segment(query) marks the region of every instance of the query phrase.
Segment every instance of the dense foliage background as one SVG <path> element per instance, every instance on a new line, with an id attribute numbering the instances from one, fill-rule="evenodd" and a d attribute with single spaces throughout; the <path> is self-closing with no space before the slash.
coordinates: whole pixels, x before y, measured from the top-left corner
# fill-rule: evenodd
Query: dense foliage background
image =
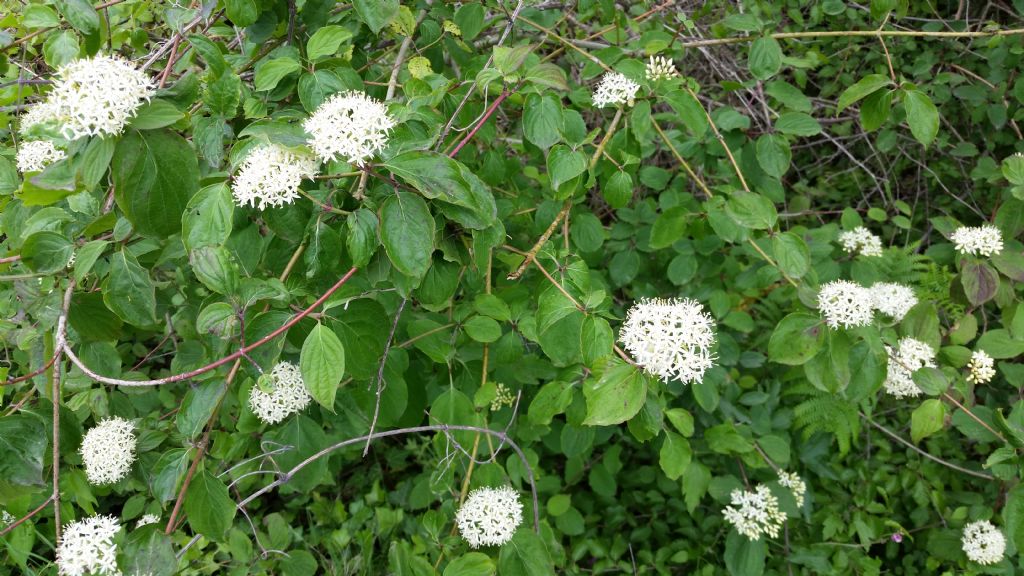
<path id="1" fill-rule="evenodd" d="M 573 2 L 287 1 L 7 0 L 0 18 L 0 233 L 2 340 L 0 431 L 0 573 L 52 574 L 58 525 L 97 513 L 115 515 L 127 528 L 118 540 L 124 574 L 470 574 L 631 573 L 834 574 L 1013 573 L 1024 545 L 1024 488 L 1019 486 L 1024 445 L 1024 308 L 1021 304 L 1024 160 L 1011 156 L 1022 148 L 1024 3 L 915 1 Z M 303 199 L 263 211 L 233 203 L 229 178 L 256 143 L 303 145 L 303 122 L 328 96 L 357 89 L 386 102 L 397 122 L 387 147 L 363 169 L 338 161 L 303 183 Z M 37 173 L 16 170 L 19 117 L 46 95 L 57 67 L 99 53 L 128 57 L 161 88 L 118 136 L 81 138 L 66 145 L 67 157 Z M 693 386 L 647 377 L 612 347 L 626 311 L 640 297 L 692 297 L 717 320 L 716 366 Z M 816 308 L 818 286 L 839 279 L 911 285 L 921 302 L 902 320 L 847 330 L 826 328 Z M 453 529 L 455 510 L 471 488 L 508 483 L 522 494 L 524 521 L 511 544 L 472 551 Z M 787 521 L 782 535 L 750 542 L 722 519 L 732 490 L 761 483 L 777 487 L 775 467 L 799 473 L 809 487 L 803 507 L 779 490 Z M 110 415 L 134 422 L 139 453 L 129 478 L 107 487 L 88 483 L 79 452 L 83 432 Z M 262 424 L 247 402 L 261 375 L 281 359 L 301 364 L 317 403 L 277 425 Z M 887 350 L 909 335 L 938 349 L 937 368 L 914 374 L 925 395 L 900 399 L 884 394 Z M 988 567 L 968 561 L 959 544 L 963 525 L 989 519 L 1008 537 L 1006 558 Z M 961 257 L 948 239 L 954 228 L 988 223 L 1000 228 L 1006 246 L 997 257 Z M 616 70 L 642 85 L 633 105 L 595 108 L 590 99 L 600 76 Z M 880 257 L 848 255 L 835 239 L 860 224 L 883 238 Z M 376 433 L 425 425 L 435 429 L 352 443 L 323 455 L 294 475 L 283 473 L 325 447 L 367 435 L 376 419 Z M 972 350 L 997 358 L 997 377 L 979 386 L 964 379 Z M 649 81 L 643 71 L 649 54 L 671 58 L 684 77 Z M 473 426 L 495 432 L 437 431 L 443 425 Z M 134 529 L 143 513 L 160 516 L 159 524 Z M 117 380 L 159 379 L 150 386 L 117 385 Z"/>

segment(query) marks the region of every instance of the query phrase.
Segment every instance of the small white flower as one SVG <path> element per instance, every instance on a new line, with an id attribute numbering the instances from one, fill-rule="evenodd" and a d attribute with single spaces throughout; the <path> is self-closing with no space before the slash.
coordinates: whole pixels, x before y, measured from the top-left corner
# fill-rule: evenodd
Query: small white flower
<path id="1" fill-rule="evenodd" d="M 523 507 L 518 494 L 510 485 L 497 488 L 480 488 L 471 492 L 456 514 L 456 523 L 463 538 L 475 549 L 483 545 L 500 546 L 511 540 L 517 528 L 521 524 Z"/>
<path id="2" fill-rule="evenodd" d="M 968 364 L 969 372 L 967 377 L 967 381 L 977 384 L 981 384 L 989 382 L 996 375 L 996 371 L 994 367 L 994 359 L 982 350 L 974 351 Z"/>
<path id="3" fill-rule="evenodd" d="M 784 521 L 785 516 L 778 507 L 778 501 L 766 485 L 758 485 L 754 491 L 733 490 L 731 494 L 731 506 L 726 507 L 723 512 L 724 519 L 734 526 L 738 532 L 751 540 L 759 540 L 762 535 L 766 534 L 771 537 L 777 537 Z"/>
<path id="4" fill-rule="evenodd" d="M 858 253 L 864 256 L 874 257 L 882 255 L 883 247 L 881 239 L 862 226 L 859 226 L 850 231 L 845 231 L 840 233 L 838 239 L 844 250 L 849 253 Z"/>
<path id="5" fill-rule="evenodd" d="M 602 78 L 592 97 L 592 102 L 595 107 L 602 108 L 607 106 L 624 104 L 629 106 L 633 105 L 636 94 L 639 89 L 639 85 L 621 74 L 614 72 L 608 72 Z"/>
<path id="6" fill-rule="evenodd" d="M 805 483 L 798 474 L 780 470 L 778 474 L 779 478 L 779 484 L 791 490 L 798 507 L 802 507 L 805 501 L 806 487 Z"/>
<path id="7" fill-rule="evenodd" d="M 94 485 L 103 485 L 118 482 L 127 476 L 134 461 L 137 441 L 133 431 L 134 425 L 129 421 L 118 416 L 103 420 L 87 432 L 81 444 L 80 451 L 89 482 Z"/>
<path id="8" fill-rule="evenodd" d="M 646 78 L 651 81 L 663 80 L 678 77 L 679 74 L 672 61 L 665 57 L 651 55 L 645 70 Z"/>
<path id="9" fill-rule="evenodd" d="M 988 224 L 978 227 L 961 227 L 956 229 L 951 236 L 956 250 L 959 254 L 990 256 L 998 254 L 1003 250 L 1003 243 L 1001 231 L 996 227 Z"/>
<path id="10" fill-rule="evenodd" d="M 903 337 L 898 344 L 898 351 L 886 346 L 888 355 L 887 374 L 884 384 L 885 391 L 897 398 L 914 397 L 921 395 L 923 391 L 913 382 L 912 375 L 916 370 L 925 367 L 935 367 L 935 351 L 932 347 L 925 343 L 910 337 Z"/>
<path id="11" fill-rule="evenodd" d="M 32 127 L 50 122 L 58 122 L 58 113 L 57 106 L 52 102 L 48 100 L 43 100 L 29 107 L 27 111 L 20 118 L 20 123 L 19 134 L 24 136 Z"/>
<path id="12" fill-rule="evenodd" d="M 311 398 L 307 390 L 298 366 L 288 362 L 280 362 L 273 369 L 270 374 L 272 389 L 270 393 L 265 392 L 257 386 L 253 387 L 250 394 L 249 404 L 255 415 L 264 422 L 270 424 L 275 424 L 283 420 L 288 416 L 304 409 L 309 405 Z"/>
<path id="13" fill-rule="evenodd" d="M 21 173 L 42 171 L 48 165 L 65 158 L 66 155 L 64 151 L 56 148 L 53 143 L 45 140 L 37 140 L 33 141 L 22 142 L 16 157 L 17 167 Z"/>
<path id="14" fill-rule="evenodd" d="M 144 526 L 158 523 L 160 521 L 160 517 L 154 514 L 150 514 L 146 513 L 136 522 L 136 529 L 140 528 Z"/>
<path id="15" fill-rule="evenodd" d="M 93 575 L 110 576 L 121 575 L 116 565 L 117 545 L 112 541 L 120 529 L 119 523 L 114 517 L 98 515 L 65 525 L 61 542 L 56 551 L 56 559 L 60 576 L 78 576 Z"/>
<path id="16" fill-rule="evenodd" d="M 98 55 L 94 57 L 75 60 L 58 69 L 52 90 L 38 110 L 31 110 L 22 121 L 22 130 L 43 121 L 55 121 L 65 138 L 73 140 L 87 136 L 117 135 L 121 133 L 129 119 L 133 117 L 144 100 L 148 100 L 153 94 L 153 85 L 144 72 L 137 70 L 131 62 L 115 56 Z"/>
<path id="17" fill-rule="evenodd" d="M 999 563 L 1003 558 L 1006 546 L 1006 539 L 1002 532 L 990 522 L 982 520 L 967 524 L 964 528 L 962 538 L 962 548 L 970 560 L 984 565 Z"/>
<path id="18" fill-rule="evenodd" d="M 869 290 L 853 282 L 842 280 L 825 283 L 819 290 L 818 301 L 819 307 L 826 320 L 827 324 L 832 328 L 848 328 L 868 325 L 872 322 L 874 309 L 872 296 Z"/>
<path id="19" fill-rule="evenodd" d="M 335 94 L 321 104 L 313 114 L 304 122 L 304 129 L 310 136 L 309 145 L 323 163 L 341 159 L 350 164 L 361 166 L 386 147 L 389 132 L 396 124 L 393 118 L 389 115 L 385 104 L 357 90 Z"/>
<path id="20" fill-rule="evenodd" d="M 644 298 L 630 309 L 618 337 L 636 361 L 645 371 L 666 381 L 675 379 L 685 383 L 693 383 L 701 381 L 705 372 L 714 365 L 715 357 L 711 350 L 715 340 L 713 320 L 700 303 L 691 299 L 650 299 Z"/>
<path id="21" fill-rule="evenodd" d="M 898 322 L 914 307 L 918 304 L 918 300 L 912 288 L 896 283 L 880 282 L 871 286 L 870 291 L 874 308 Z"/>
<path id="22" fill-rule="evenodd" d="M 232 185 L 232 190 L 236 203 L 240 206 L 253 206 L 263 211 L 267 206 L 277 207 L 290 203 L 299 197 L 298 191 L 302 180 L 314 177 L 317 170 L 317 164 L 310 155 L 292 151 L 281 146 L 271 144 L 259 146 L 250 151 L 242 163 Z"/>
<path id="23" fill-rule="evenodd" d="M 3 510 L 0 514 L 0 528 L 8 526 L 16 520 L 16 518 L 6 510 Z"/>

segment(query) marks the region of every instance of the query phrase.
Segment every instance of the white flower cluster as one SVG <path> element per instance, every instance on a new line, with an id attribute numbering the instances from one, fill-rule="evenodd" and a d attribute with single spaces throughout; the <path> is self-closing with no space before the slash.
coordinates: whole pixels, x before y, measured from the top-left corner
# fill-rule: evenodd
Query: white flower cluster
<path id="1" fill-rule="evenodd" d="M 3 510 L 0 514 L 0 527 L 6 527 L 12 523 L 17 519 L 11 514 L 7 510 Z"/>
<path id="2" fill-rule="evenodd" d="M 822 285 L 818 295 L 818 305 L 827 322 L 828 326 L 835 329 L 841 327 L 845 328 L 865 326 L 872 322 L 874 308 L 872 295 L 870 290 L 850 281 L 842 280 L 836 280 Z"/>
<path id="3" fill-rule="evenodd" d="M 64 151 L 56 148 L 53 143 L 45 140 L 24 141 L 20 146 L 16 156 L 17 168 L 21 173 L 42 171 L 47 165 L 65 158 L 66 155 Z"/>
<path id="4" fill-rule="evenodd" d="M 310 135 L 309 144 L 322 163 L 340 159 L 354 165 L 364 166 L 367 160 L 386 147 L 389 132 L 395 125 L 393 118 L 389 115 L 385 104 L 359 91 L 350 91 L 333 95 L 322 103 L 304 123 L 304 129 Z"/>
<path id="5" fill-rule="evenodd" d="M 595 107 L 602 108 L 607 106 L 625 104 L 632 107 L 639 88 L 638 84 L 619 73 L 613 72 L 608 72 L 602 78 L 593 94 L 592 102 Z"/>
<path id="6" fill-rule="evenodd" d="M 101 421 L 87 432 L 81 444 L 80 451 L 89 482 L 94 485 L 101 485 L 114 483 L 126 478 L 134 461 L 137 441 L 133 431 L 134 425 L 129 421 L 118 416 Z"/>
<path id="7" fill-rule="evenodd" d="M 685 383 L 693 383 L 701 381 L 705 372 L 713 366 L 715 357 L 711 350 L 715 341 L 714 322 L 698 301 L 690 299 L 645 299 L 631 307 L 618 337 L 639 365 L 649 373 L 667 381 L 675 379 Z"/>
<path id="8" fill-rule="evenodd" d="M 988 224 L 978 227 L 958 227 L 951 236 L 957 252 L 967 255 L 981 255 L 986 257 L 998 254 L 1003 250 L 1003 243 L 1001 231 L 996 227 Z"/>
<path id="9" fill-rule="evenodd" d="M 898 351 L 886 346 L 888 355 L 887 374 L 884 385 L 886 391 L 897 398 L 912 397 L 919 396 L 923 391 L 912 381 L 912 374 L 917 370 L 923 367 L 935 367 L 935 351 L 932 347 L 925 343 L 910 337 L 904 337 L 898 341 Z"/>
<path id="10" fill-rule="evenodd" d="M 974 351 L 968 364 L 969 373 L 966 379 L 970 383 L 981 384 L 989 382 L 996 375 L 996 371 L 994 367 L 994 359 L 982 350 Z"/>
<path id="11" fill-rule="evenodd" d="M 73 140 L 87 136 L 117 135 L 121 133 L 129 119 L 135 115 L 143 100 L 147 100 L 153 95 L 153 85 L 145 73 L 137 69 L 128 61 L 116 56 L 98 55 L 92 58 L 78 59 L 58 68 L 53 88 L 44 101 L 36 105 L 22 120 L 22 131 L 35 124 L 53 121 L 66 139 Z"/>
<path id="12" fill-rule="evenodd" d="M 731 494 L 731 506 L 727 506 L 723 512 L 724 519 L 734 526 L 739 533 L 752 540 L 759 540 L 762 535 L 766 534 L 771 537 L 777 537 L 784 521 L 785 516 L 778 507 L 778 501 L 766 485 L 758 485 L 754 491 L 733 490 Z"/>
<path id="13" fill-rule="evenodd" d="M 964 528 L 962 538 L 962 548 L 970 560 L 984 565 L 999 563 L 1003 558 L 1006 546 L 1006 539 L 1002 532 L 990 522 L 982 520 L 967 524 Z"/>
<path id="14" fill-rule="evenodd" d="M 898 322 L 908 313 L 911 308 L 918 304 L 918 300 L 912 288 L 896 283 L 880 282 L 872 285 L 870 289 L 873 307 L 884 314 L 891 317 Z"/>
<path id="15" fill-rule="evenodd" d="M 516 395 L 510 391 L 506 385 L 502 383 L 498 383 L 496 387 L 496 396 L 491 402 L 490 407 L 490 411 L 498 411 L 504 406 L 512 407 L 516 399 Z"/>
<path id="16" fill-rule="evenodd" d="M 158 523 L 160 521 L 160 517 L 154 514 L 147 513 L 142 516 L 136 523 L 136 529 L 144 527 L 144 526 Z"/>
<path id="17" fill-rule="evenodd" d="M 261 211 L 268 206 L 277 207 L 292 202 L 299 197 L 298 190 L 302 180 L 314 177 L 317 171 L 317 163 L 311 155 L 292 151 L 281 146 L 272 144 L 259 146 L 252 150 L 245 158 L 233 182 L 232 189 L 236 203 L 240 206 L 255 206 Z"/>
<path id="18" fill-rule="evenodd" d="M 781 470 L 778 472 L 779 484 L 784 487 L 789 489 L 793 494 L 795 500 L 798 507 L 802 507 L 805 500 L 806 488 L 806 484 L 798 474 Z"/>
<path id="19" fill-rule="evenodd" d="M 267 424 L 275 424 L 283 420 L 288 416 L 304 409 L 309 405 L 311 398 L 307 390 L 298 366 L 288 362 L 280 362 L 273 369 L 271 373 L 272 390 L 269 394 L 256 386 L 251 390 L 249 402 L 251 409 L 258 418 Z"/>
<path id="20" fill-rule="evenodd" d="M 519 499 L 518 493 L 509 485 L 498 488 L 480 488 L 471 492 L 456 514 L 456 522 L 461 535 L 473 548 L 488 545 L 500 546 L 511 540 L 517 528 L 521 524 L 523 507 Z"/>
<path id="21" fill-rule="evenodd" d="M 679 73 L 671 60 L 665 57 L 651 55 L 645 69 L 646 78 L 651 81 L 665 80 L 678 77 Z"/>
<path id="22" fill-rule="evenodd" d="M 882 243 L 880 238 L 869 231 L 866 227 L 858 226 L 852 230 L 846 231 L 840 233 L 838 239 L 844 250 L 849 253 L 858 253 L 864 256 L 881 256 L 883 248 Z"/>
<path id="23" fill-rule="evenodd" d="M 60 576 L 83 576 L 87 574 L 105 576 L 120 576 L 116 563 L 117 547 L 113 540 L 120 529 L 119 523 L 114 517 L 98 515 L 65 525 L 62 540 L 56 551 L 56 559 Z"/>

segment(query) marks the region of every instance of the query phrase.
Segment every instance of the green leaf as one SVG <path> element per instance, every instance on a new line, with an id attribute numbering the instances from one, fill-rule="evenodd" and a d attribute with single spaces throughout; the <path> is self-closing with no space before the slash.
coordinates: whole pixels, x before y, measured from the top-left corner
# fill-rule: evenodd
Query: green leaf
<path id="1" fill-rule="evenodd" d="M 911 435 L 913 442 L 918 443 L 922 439 L 942 430 L 943 428 L 946 415 L 946 407 L 940 399 L 927 399 L 920 404 L 913 412 L 911 416 Z"/>
<path id="2" fill-rule="evenodd" d="M 622 171 L 616 171 L 601 188 L 602 195 L 609 206 L 615 209 L 625 207 L 629 202 L 633 193 L 633 180 L 629 173 Z"/>
<path id="3" fill-rule="evenodd" d="M 607 320 L 595 315 L 589 315 L 584 318 L 580 332 L 583 361 L 588 365 L 592 365 L 601 359 L 611 356 L 615 339 L 614 334 Z"/>
<path id="4" fill-rule="evenodd" d="M 165 100 L 157 99 L 153 99 L 140 107 L 133 118 L 129 121 L 130 126 L 139 130 L 148 130 L 161 128 L 173 124 L 184 117 L 184 113 L 179 110 L 172 104 Z"/>
<path id="5" fill-rule="evenodd" d="M 750 49 L 748 60 L 748 67 L 752 75 L 759 80 L 765 80 L 778 73 L 781 67 L 783 54 L 778 41 L 771 37 L 766 37 L 757 38 L 753 43 Z"/>
<path id="6" fill-rule="evenodd" d="M 185 210 L 189 200 L 198 188 L 199 170 L 195 152 L 182 137 L 170 131 L 162 130 L 145 132 L 129 131 L 118 143 L 112 163 L 112 173 L 115 186 L 115 198 L 118 206 L 141 235 L 163 237 L 178 233 L 181 229 L 182 214 Z"/>
<path id="7" fill-rule="evenodd" d="M 268 432 L 267 439 L 285 446 L 289 446 L 293 448 L 274 457 L 277 465 L 286 470 L 292 468 L 322 449 L 328 444 L 327 437 L 322 427 L 304 414 L 299 413 L 281 423 Z M 308 493 L 322 483 L 328 481 L 328 459 L 322 458 L 311 463 L 295 474 L 288 482 L 289 489 Z"/>
<path id="8" fill-rule="evenodd" d="M 54 27 L 59 26 L 60 22 L 59 18 L 56 12 L 48 6 L 37 4 L 33 4 L 25 7 L 22 13 L 22 24 L 28 29 Z"/>
<path id="9" fill-rule="evenodd" d="M 314 33 L 307 42 L 306 49 L 306 55 L 309 60 L 314 61 L 324 57 L 331 56 L 335 54 L 342 43 L 350 40 L 353 36 L 352 32 L 345 28 L 337 25 L 329 25 L 321 28 Z"/>
<path id="10" fill-rule="evenodd" d="M 89 1 L 85 0 L 57 0 L 56 4 L 58 8 L 63 15 L 73 27 L 84 35 L 91 35 L 99 29 L 100 21 L 99 14 Z"/>
<path id="11" fill-rule="evenodd" d="M 942 371 L 937 368 L 931 367 L 923 367 L 912 373 L 912 380 L 922 391 L 929 395 L 938 395 L 946 391 L 949 387 L 949 383 Z"/>
<path id="12" fill-rule="evenodd" d="M 36 485 L 40 486 L 45 484 L 42 478 L 43 457 L 48 441 L 45 427 L 41 422 L 33 417 L 16 413 L 0 418 L 0 475 L 6 481 L 19 486 Z"/>
<path id="13" fill-rule="evenodd" d="M 737 224 L 750 229 L 772 229 L 777 221 L 777 212 L 771 200 L 759 194 L 743 192 L 736 192 L 730 197 L 726 206 L 726 212 Z"/>
<path id="14" fill-rule="evenodd" d="M 220 77 L 224 72 L 228 70 L 229 66 L 225 58 L 218 45 L 207 37 L 199 34 L 192 34 L 188 36 L 188 41 L 201 56 L 206 63 L 207 69 L 212 73 L 214 77 Z"/>
<path id="15" fill-rule="evenodd" d="M 255 23 L 259 16 L 259 10 L 255 0 L 224 0 L 227 16 L 235 26 L 243 28 Z"/>
<path id="16" fill-rule="evenodd" d="M 793 232 L 783 232 L 772 237 L 772 249 L 776 262 L 784 273 L 793 278 L 799 278 L 805 275 L 810 269 L 811 257 L 808 246 L 800 236 Z"/>
<path id="17" fill-rule="evenodd" d="M 346 246 L 353 266 L 361 268 L 366 266 L 375 252 L 379 244 L 377 232 L 378 222 L 376 214 L 366 208 L 360 208 L 349 215 L 346 222 Z"/>
<path id="18" fill-rule="evenodd" d="M 442 576 L 490 576 L 496 573 L 496 567 L 490 557 L 485 554 L 478 552 L 469 552 L 451 561 L 446 567 Z"/>
<path id="19" fill-rule="evenodd" d="M 893 91 L 889 90 L 879 90 L 866 97 L 860 107 L 860 118 L 862 128 L 867 132 L 872 131 L 882 126 L 889 117 L 891 112 L 893 95 Z"/>
<path id="20" fill-rule="evenodd" d="M 706 133 L 710 126 L 703 106 L 690 92 L 682 90 L 676 90 L 665 95 L 665 100 L 679 116 L 682 122 L 694 137 L 700 138 Z"/>
<path id="21" fill-rule="evenodd" d="M 557 145 L 550 150 L 547 160 L 547 168 L 551 188 L 555 193 L 554 198 L 559 199 L 564 199 L 572 195 L 578 185 L 580 176 L 587 170 L 587 156 L 581 152 L 562 145 Z"/>
<path id="22" fill-rule="evenodd" d="M 149 574 L 155 576 L 171 576 L 176 572 L 177 561 L 170 537 L 162 533 L 162 524 L 148 525 L 132 530 L 126 530 L 127 534 L 125 543 L 120 550 L 124 559 L 118 564 L 125 574 Z"/>
<path id="23" fill-rule="evenodd" d="M 541 538 L 534 532 L 532 527 L 528 526 L 529 522 L 525 522 L 523 526 L 516 532 L 511 541 L 501 547 L 498 562 L 498 572 L 502 576 L 552 576 L 556 573 L 549 552 Z"/>
<path id="24" fill-rule="evenodd" d="M 283 78 L 302 69 L 301 64 L 293 58 L 287 57 L 283 57 L 267 61 L 256 68 L 254 80 L 254 88 L 258 91 L 266 91 L 274 89 Z"/>
<path id="25" fill-rule="evenodd" d="M 1003 159 L 1001 166 L 1001 171 L 1004 177 L 1012 184 L 1020 186 L 1024 185 L 1024 156 L 1014 154 Z"/>
<path id="26" fill-rule="evenodd" d="M 765 134 L 758 138 L 755 145 L 757 162 L 766 174 L 778 179 L 782 177 L 790 167 L 792 155 L 791 149 L 787 141 L 782 136 L 771 134 Z"/>
<path id="27" fill-rule="evenodd" d="M 417 278 L 422 277 L 430 267 L 432 254 L 434 250 L 434 221 L 424 200 L 415 194 L 406 193 L 393 195 L 386 200 L 380 210 L 380 236 L 386 252 L 393 265 L 402 273 Z"/>
<path id="28" fill-rule="evenodd" d="M 227 486 L 219 479 L 204 470 L 200 470 L 193 478 L 184 501 L 184 506 L 188 521 L 193 531 L 215 541 L 224 541 L 225 536 L 233 521 L 236 513 L 235 503 L 229 495 Z"/>
<path id="29" fill-rule="evenodd" d="M 62 234 L 50 231 L 41 231 L 30 235 L 23 243 L 21 253 L 23 262 L 32 270 L 39 273 L 51 273 L 65 268 L 74 251 L 72 242 Z"/>
<path id="30" fill-rule="evenodd" d="M 780 364 L 793 365 L 802 365 L 818 354 L 824 343 L 824 323 L 818 316 L 803 312 L 795 312 L 783 318 L 775 328 L 768 343 L 768 353 L 769 359 Z"/>
<path id="31" fill-rule="evenodd" d="M 155 288 L 146 269 L 140 266 L 134 257 L 127 250 L 123 249 L 111 256 L 110 272 L 104 284 L 103 299 L 107 307 L 127 323 L 141 327 L 149 327 L 156 324 L 156 303 Z"/>
<path id="32" fill-rule="evenodd" d="M 463 40 L 467 42 L 472 41 L 483 28 L 485 13 L 483 6 L 479 3 L 474 2 L 472 3 L 463 3 L 456 12 L 454 17 L 454 21 L 461 31 Z"/>
<path id="33" fill-rule="evenodd" d="M 57 68 L 77 58 L 80 48 L 76 35 L 68 29 L 63 31 L 49 36 L 44 43 L 43 48 L 43 52 L 45 61 L 51 68 Z"/>
<path id="34" fill-rule="evenodd" d="M 995 359 L 1008 359 L 1016 357 L 1024 353 L 1024 340 L 1014 339 L 1006 329 L 995 329 L 986 331 L 977 341 L 976 348 L 983 350 Z"/>
<path id="35" fill-rule="evenodd" d="M 676 480 L 684 474 L 692 459 L 692 450 L 688 441 L 683 437 L 666 430 L 665 435 L 665 439 L 662 444 L 659 454 L 659 465 L 666 475 L 671 480 Z"/>
<path id="36" fill-rule="evenodd" d="M 420 151 L 410 151 L 395 157 L 383 164 L 396 175 L 413 185 L 423 196 L 443 202 L 442 211 L 451 218 L 470 229 L 482 229 L 490 227 L 495 221 L 497 213 L 494 199 L 486 185 L 462 164 L 444 155 L 432 152 Z"/>
<path id="37" fill-rule="evenodd" d="M 822 130 L 818 121 L 808 114 L 799 112 L 785 112 L 775 121 L 775 127 L 780 133 L 801 136 L 811 136 L 819 134 Z"/>
<path id="38" fill-rule="evenodd" d="M 300 356 L 300 367 L 304 382 L 314 400 L 329 411 L 334 412 L 334 402 L 336 393 L 345 372 L 345 351 L 343 345 L 334 332 L 322 324 L 317 324 L 304 341 Z"/>
<path id="39" fill-rule="evenodd" d="M 562 140 L 561 132 L 563 128 L 563 119 L 561 103 L 558 98 L 550 94 L 530 94 L 527 98 L 524 106 L 523 121 L 523 129 L 525 138 L 540 148 L 546 149 Z"/>
<path id="40" fill-rule="evenodd" d="M 189 254 L 189 260 L 196 277 L 209 289 L 220 294 L 229 295 L 237 294 L 239 282 L 239 273 L 236 265 L 227 249 L 222 246 L 204 246 L 192 250 Z"/>
<path id="41" fill-rule="evenodd" d="M 494 319 L 484 316 L 477 316 L 473 317 L 464 324 L 463 327 L 469 337 L 478 342 L 487 343 L 495 342 L 501 337 L 502 331 L 501 326 Z"/>
<path id="42" fill-rule="evenodd" d="M 766 539 L 750 540 L 732 528 L 726 538 L 724 558 L 726 567 L 731 576 L 759 576 L 764 573 L 767 551 Z"/>
<path id="43" fill-rule="evenodd" d="M 939 113 L 932 101 L 925 93 L 917 90 L 906 90 L 903 95 L 903 101 L 911 131 L 914 137 L 925 146 L 930 145 L 937 135 L 939 126 Z"/>
<path id="44" fill-rule="evenodd" d="M 345 87 L 344 81 L 334 71 L 321 69 L 311 73 L 303 73 L 300 77 L 298 85 L 299 98 L 304 108 L 311 113 L 333 94 L 343 91 Z"/>
<path id="45" fill-rule="evenodd" d="M 399 11 L 399 0 L 354 0 L 353 5 L 358 16 L 370 29 L 376 35 L 379 31 L 392 21 Z"/>
<path id="46" fill-rule="evenodd" d="M 592 426 L 607 426 L 620 424 L 635 416 L 646 400 L 648 382 L 646 376 L 636 368 L 617 359 L 612 359 L 607 365 L 600 378 L 588 378 L 584 384 L 584 394 L 587 406 L 587 416 L 583 423 Z"/>
<path id="47" fill-rule="evenodd" d="M 881 74 L 871 74 L 866 76 L 845 90 L 840 96 L 837 105 L 837 114 L 842 112 L 846 108 L 882 88 L 891 84 L 889 77 Z"/>
<path id="48" fill-rule="evenodd" d="M 226 243 L 231 234 L 234 204 L 228 183 L 223 182 L 204 187 L 190 199 L 182 216 L 182 239 L 187 249 L 193 249 L 205 246 L 220 246 Z"/>
<path id="49" fill-rule="evenodd" d="M 180 434 L 194 441 L 203 430 L 216 407 L 220 401 L 222 395 L 226 388 L 224 381 L 211 380 L 190 388 L 186 393 L 176 417 L 176 425 Z"/>
<path id="50" fill-rule="evenodd" d="M 670 246 L 682 237 L 686 229 L 687 222 L 688 208 L 684 206 L 675 206 L 663 212 L 656 218 L 652 227 L 649 243 L 651 248 L 657 250 Z"/>

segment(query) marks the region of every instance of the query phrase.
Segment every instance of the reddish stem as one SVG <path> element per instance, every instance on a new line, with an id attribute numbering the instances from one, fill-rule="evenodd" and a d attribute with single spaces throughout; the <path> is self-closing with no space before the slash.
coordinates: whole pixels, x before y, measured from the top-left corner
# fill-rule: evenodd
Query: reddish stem
<path id="1" fill-rule="evenodd" d="M 6 386 L 16 384 L 32 378 L 41 374 L 51 367 L 56 359 L 57 355 L 56 354 L 48 360 L 41 368 L 28 374 L 12 379 L 0 382 L 0 386 Z"/>
<path id="2" fill-rule="evenodd" d="M 5 535 L 21 524 L 27 521 L 47 507 L 53 499 L 53 494 L 35 509 L 27 514 L 27 515 L 13 522 L 0 531 L 0 537 Z"/>
<path id="3" fill-rule="evenodd" d="M 510 91 L 506 89 L 499 96 L 488 109 L 479 121 L 448 155 L 451 157 L 455 157 L 458 153 L 490 118 L 504 100 L 510 95 Z"/>

